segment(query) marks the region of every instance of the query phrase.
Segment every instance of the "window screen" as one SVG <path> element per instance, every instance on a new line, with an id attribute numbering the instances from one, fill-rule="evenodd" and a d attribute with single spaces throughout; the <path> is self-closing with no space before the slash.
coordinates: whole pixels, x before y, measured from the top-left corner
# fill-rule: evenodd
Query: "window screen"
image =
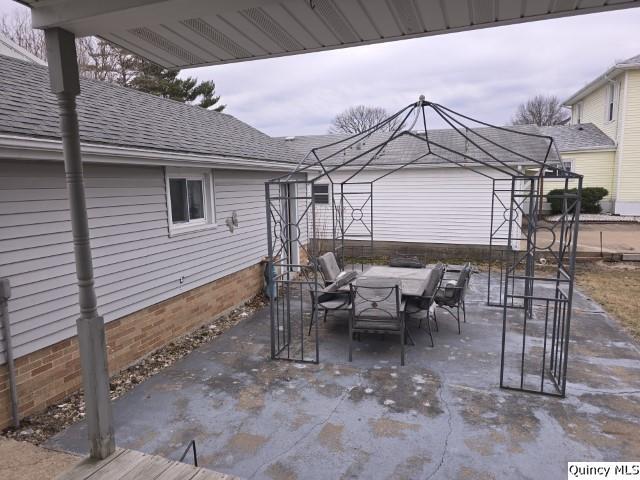
<path id="1" fill-rule="evenodd" d="M 313 185 L 313 196 L 315 204 L 329 204 L 329 185 L 324 185 L 318 184 L 320 185 Z"/>

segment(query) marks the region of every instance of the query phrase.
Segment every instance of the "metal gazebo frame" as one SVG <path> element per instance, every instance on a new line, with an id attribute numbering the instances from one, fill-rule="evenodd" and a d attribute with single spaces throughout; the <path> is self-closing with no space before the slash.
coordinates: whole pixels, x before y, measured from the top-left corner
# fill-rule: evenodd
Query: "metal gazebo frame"
<path id="1" fill-rule="evenodd" d="M 325 251 L 333 251 L 342 269 L 351 264 L 365 264 L 375 257 L 374 228 L 374 185 L 402 169 L 440 163 L 470 170 L 488 179 L 492 186 L 491 225 L 489 235 L 489 262 L 487 304 L 503 309 L 500 386 L 507 389 L 557 396 L 565 396 L 569 340 L 582 183 L 582 176 L 563 169 L 558 151 L 551 137 L 538 134 L 535 127 L 500 127 L 468 117 L 446 107 L 421 98 L 373 127 L 335 142 L 312 149 L 291 172 L 265 183 L 268 248 L 268 272 L 270 298 L 271 355 L 273 359 L 318 363 L 320 358 L 317 311 L 308 312 L 308 298 L 319 293 L 325 284 L 318 271 L 316 260 Z M 561 206 L 561 213 L 551 222 L 538 216 L 544 197 L 541 180 L 547 174 L 562 180 L 564 187 L 555 199 Z M 446 142 L 427 128 L 427 114 L 432 114 L 449 127 Z M 318 185 L 326 186 L 330 207 L 318 204 Z M 406 157 L 399 163 L 386 160 L 395 149 Z M 351 245 L 355 239 L 361 247 L 357 255 Z"/>

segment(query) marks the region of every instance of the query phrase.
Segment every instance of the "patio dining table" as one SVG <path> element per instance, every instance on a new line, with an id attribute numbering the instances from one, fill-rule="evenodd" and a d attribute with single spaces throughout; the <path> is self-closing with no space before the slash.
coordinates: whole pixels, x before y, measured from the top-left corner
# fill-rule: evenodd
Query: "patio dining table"
<path id="1" fill-rule="evenodd" d="M 422 269 L 381 266 L 376 265 L 367 269 L 355 279 L 352 283 L 357 286 L 359 280 L 367 278 L 385 278 L 395 283 L 396 281 L 400 284 L 403 297 L 416 297 L 422 295 L 433 272 L 433 268 L 420 268 Z M 348 283 L 339 288 L 338 291 L 345 292 L 349 292 L 350 288 Z"/>
<path id="2" fill-rule="evenodd" d="M 395 284 L 397 281 L 400 286 L 403 298 L 422 296 L 429 280 L 434 271 L 432 268 L 422 268 L 420 269 L 384 266 L 375 266 L 368 268 L 351 283 L 357 286 L 359 280 L 370 278 L 384 278 Z M 408 344 L 415 345 L 415 341 L 408 328 L 406 330 Z M 350 292 L 350 285 L 347 284 L 340 287 L 337 291 L 342 292 Z"/>

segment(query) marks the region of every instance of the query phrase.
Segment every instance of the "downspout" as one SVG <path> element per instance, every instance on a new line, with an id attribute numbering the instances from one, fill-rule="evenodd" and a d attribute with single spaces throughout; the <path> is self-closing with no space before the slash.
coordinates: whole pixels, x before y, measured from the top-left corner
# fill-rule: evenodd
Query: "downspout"
<path id="1" fill-rule="evenodd" d="M 11 401 L 11 408 L 14 427 L 19 428 L 20 422 L 18 406 L 17 387 L 16 381 L 15 366 L 13 354 L 12 339 L 8 309 L 8 301 L 11 295 L 9 279 L 3 278 L 0 281 L 0 316 L 2 320 L 2 326 L 5 348 L 6 361 L 9 375 L 9 381 Z"/>

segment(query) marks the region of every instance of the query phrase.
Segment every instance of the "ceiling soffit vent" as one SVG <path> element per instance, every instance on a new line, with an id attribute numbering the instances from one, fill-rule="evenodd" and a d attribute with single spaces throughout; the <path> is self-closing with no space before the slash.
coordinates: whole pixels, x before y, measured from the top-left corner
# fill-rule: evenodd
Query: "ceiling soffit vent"
<path id="1" fill-rule="evenodd" d="M 247 58 L 252 56 L 250 52 L 245 49 L 232 40 L 223 33 L 217 30 L 207 22 L 199 18 L 193 18 L 179 22 L 183 25 L 206 39 L 234 57 L 239 58 Z"/>
<path id="2" fill-rule="evenodd" d="M 241 11 L 241 13 L 245 18 L 251 22 L 260 30 L 284 50 L 289 51 L 303 50 L 304 46 L 302 45 L 291 36 L 270 16 L 266 12 L 260 8 L 252 8 Z"/>
<path id="3" fill-rule="evenodd" d="M 129 30 L 130 33 L 152 45 L 174 56 L 182 59 L 192 65 L 205 63 L 204 60 L 178 45 L 175 44 L 159 34 L 145 27 L 142 27 Z"/>
<path id="4" fill-rule="evenodd" d="M 354 43 L 362 41 L 344 17 L 336 8 L 331 0 L 314 0 L 314 12 L 324 21 L 326 25 L 336 36 L 342 43 Z"/>
<path id="5" fill-rule="evenodd" d="M 401 28 L 405 34 L 413 34 L 424 31 L 424 28 L 421 26 L 419 16 L 411 0 L 392 0 L 388 3 L 392 7 L 391 10 L 394 14 Z"/>

